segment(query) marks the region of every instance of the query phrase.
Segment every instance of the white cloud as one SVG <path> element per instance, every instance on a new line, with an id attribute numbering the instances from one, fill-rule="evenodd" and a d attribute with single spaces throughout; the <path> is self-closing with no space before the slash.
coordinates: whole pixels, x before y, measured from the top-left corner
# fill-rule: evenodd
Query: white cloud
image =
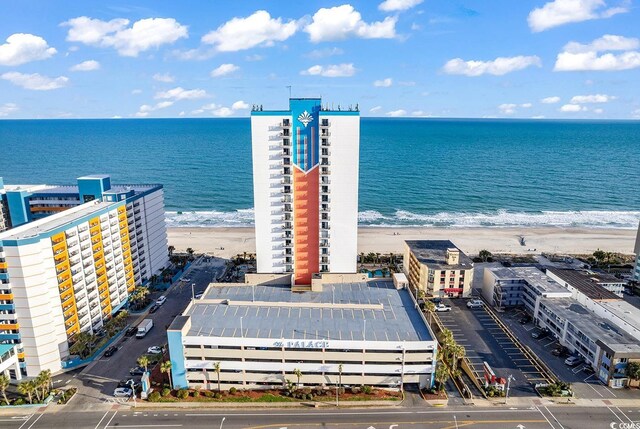
<path id="1" fill-rule="evenodd" d="M 380 105 L 376 106 L 370 109 L 369 112 L 374 113 L 379 111 L 382 110 L 382 106 L 378 106 Z"/>
<path id="2" fill-rule="evenodd" d="M 578 95 L 573 97 L 570 101 L 571 104 L 600 103 L 606 103 L 610 101 L 615 100 L 617 97 L 604 94 L 595 94 L 593 95 Z"/>
<path id="3" fill-rule="evenodd" d="M 605 112 L 604 111 L 602 108 L 595 108 L 597 109 L 593 109 L 593 112 L 597 114 L 601 114 Z"/>
<path id="4" fill-rule="evenodd" d="M 513 114 L 517 111 L 515 110 L 517 106 L 517 105 L 512 103 L 506 103 L 499 105 L 498 108 L 500 111 L 500 113 L 508 115 Z"/>
<path id="5" fill-rule="evenodd" d="M 234 102 L 231 107 L 232 110 L 244 110 L 249 108 L 250 107 L 249 104 L 241 100 Z"/>
<path id="6" fill-rule="evenodd" d="M 545 119 L 545 116 L 543 115 L 534 115 L 536 116 L 532 116 L 531 119 Z"/>
<path id="7" fill-rule="evenodd" d="M 382 80 L 378 80 L 374 81 L 373 85 L 376 87 L 388 87 L 392 86 L 392 78 L 386 78 Z"/>
<path id="8" fill-rule="evenodd" d="M 528 17 L 528 24 L 532 31 L 537 32 L 543 31 L 564 24 L 604 18 L 608 18 L 616 14 L 628 12 L 628 8 L 623 6 L 613 7 L 608 7 L 604 0 L 554 0 L 539 8 L 532 10 Z"/>
<path id="9" fill-rule="evenodd" d="M 236 65 L 227 63 L 228 64 L 223 64 L 216 68 L 211 71 L 210 76 L 216 78 L 214 77 L 219 77 L 227 75 L 239 70 L 240 67 Z"/>
<path id="10" fill-rule="evenodd" d="M 7 72 L 0 76 L 2 79 L 10 81 L 13 84 L 31 90 L 53 90 L 66 86 L 69 80 L 67 77 L 63 76 L 52 78 L 35 73 L 33 74 L 25 74 L 17 72 Z"/>
<path id="11" fill-rule="evenodd" d="M 3 117 L 7 116 L 16 111 L 20 109 L 19 108 L 15 103 L 5 103 L 4 105 L 0 105 L 0 117 Z"/>
<path id="12" fill-rule="evenodd" d="M 101 66 L 99 62 L 94 60 L 88 60 L 83 62 L 82 62 L 71 67 L 69 71 L 92 71 L 99 70 Z"/>
<path id="13" fill-rule="evenodd" d="M 549 96 L 551 97 L 547 97 L 540 100 L 541 103 L 546 104 L 554 104 L 560 102 L 561 98 L 557 96 Z"/>
<path id="14" fill-rule="evenodd" d="M 491 61 L 473 61 L 475 60 L 465 61 L 459 57 L 448 61 L 443 67 L 443 71 L 448 74 L 464 75 L 469 76 L 479 76 L 484 74 L 499 75 L 503 75 L 512 72 L 524 69 L 531 66 L 541 67 L 541 59 L 537 56 L 518 56 L 514 57 L 499 57 Z"/>
<path id="15" fill-rule="evenodd" d="M 640 47 L 640 39 L 614 35 L 605 35 L 587 44 L 583 44 L 575 42 L 571 42 L 564 46 L 563 51 L 557 55 L 554 71 L 583 71 L 587 70 L 596 71 L 612 71 L 625 70 L 640 67 L 640 51 L 636 50 Z M 606 51 L 625 51 L 618 54 Z M 607 53 L 600 54 L 602 51 Z"/>
<path id="16" fill-rule="evenodd" d="M 425 112 L 421 110 L 415 110 L 417 111 L 412 111 L 411 114 L 413 116 L 419 117 L 426 116 Z"/>
<path id="17" fill-rule="evenodd" d="M 532 103 L 524 103 L 519 105 L 521 106 L 519 107 L 524 108 L 530 108 L 532 107 Z"/>
<path id="18" fill-rule="evenodd" d="M 586 111 L 587 109 L 586 107 L 575 104 L 566 104 L 562 106 L 558 109 L 562 112 L 575 112 Z"/>
<path id="19" fill-rule="evenodd" d="M 104 47 L 111 47 L 117 50 L 120 55 L 135 57 L 141 52 L 167 44 L 173 44 L 179 39 L 188 37 L 187 26 L 181 24 L 172 18 L 152 18 L 142 19 L 133 23 L 131 27 L 128 27 L 130 20 L 119 18 L 107 21 L 81 16 L 62 23 L 61 25 L 70 27 L 66 39 L 72 42 L 78 42 L 89 45 Z"/>
<path id="20" fill-rule="evenodd" d="M 213 110 L 212 113 L 214 116 L 221 117 L 227 117 L 233 115 L 234 111 L 231 109 L 227 107 L 220 107 L 220 108 Z"/>
<path id="21" fill-rule="evenodd" d="M 379 4 L 378 9 L 387 12 L 400 11 L 409 9 L 421 4 L 424 0 L 386 0 Z"/>
<path id="22" fill-rule="evenodd" d="M 8 37 L 5 44 L 0 45 L 0 65 L 9 66 L 15 66 L 34 61 L 48 59 L 58 51 L 54 48 L 49 46 L 44 38 L 30 34 L 20 33 L 15 33 Z"/>
<path id="23" fill-rule="evenodd" d="M 206 44 L 214 45 L 217 50 L 225 52 L 237 51 L 249 49 L 258 46 L 273 46 L 275 42 L 286 40 L 294 34 L 298 28 L 298 23 L 293 20 L 283 23 L 282 18 L 272 18 L 268 12 L 263 10 L 260 10 L 245 18 L 234 18 L 202 37 L 202 42 Z"/>
<path id="24" fill-rule="evenodd" d="M 322 66 L 320 65 L 315 65 L 301 72 L 301 74 L 306 75 L 319 75 L 325 77 L 349 77 L 354 75 L 356 71 L 352 63 L 345 63 L 343 64 Z"/>
<path id="25" fill-rule="evenodd" d="M 260 61 L 266 58 L 262 55 L 256 54 L 252 54 L 254 55 L 247 55 L 245 58 L 246 61 L 253 62 Z"/>
<path id="26" fill-rule="evenodd" d="M 135 89 L 131 91 L 132 96 L 133 95 L 137 95 L 142 93 L 142 90 L 140 89 Z"/>
<path id="27" fill-rule="evenodd" d="M 151 112 L 167 108 L 173 105 L 175 103 L 172 101 L 163 101 L 153 105 L 145 104 L 140 106 L 138 112 L 134 115 L 137 117 L 146 117 Z"/>
<path id="28" fill-rule="evenodd" d="M 171 83 L 175 81 L 175 77 L 168 73 L 160 74 L 162 73 L 155 73 L 152 78 L 156 81 L 166 83 Z"/>
<path id="29" fill-rule="evenodd" d="M 399 110 L 390 111 L 386 113 L 388 116 L 393 117 L 399 117 L 406 116 L 407 113 L 406 110 L 402 109 L 397 109 Z"/>
<path id="30" fill-rule="evenodd" d="M 186 90 L 181 87 L 177 87 L 167 91 L 163 91 L 156 93 L 154 99 L 170 99 L 174 100 L 197 99 L 207 97 L 208 95 L 205 90 L 201 89 Z"/>
<path id="31" fill-rule="evenodd" d="M 632 118 L 636 119 L 640 119 L 640 109 L 637 109 L 631 112 L 631 114 Z"/>
<path id="32" fill-rule="evenodd" d="M 361 14 L 348 4 L 330 8 L 321 8 L 312 16 L 312 22 L 305 27 L 304 31 L 308 33 L 312 42 L 318 42 L 338 40 L 342 40 L 351 37 L 355 37 L 367 39 L 382 38 L 392 38 L 396 37 L 395 26 L 398 17 L 387 17 L 382 21 L 367 23 L 362 20 Z"/>

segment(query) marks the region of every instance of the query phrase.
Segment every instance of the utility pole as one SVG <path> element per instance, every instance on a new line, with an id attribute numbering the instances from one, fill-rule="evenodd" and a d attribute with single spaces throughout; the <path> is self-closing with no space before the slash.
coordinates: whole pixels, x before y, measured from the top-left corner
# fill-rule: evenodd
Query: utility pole
<path id="1" fill-rule="evenodd" d="M 507 387 L 505 399 L 505 403 L 506 405 L 509 395 L 510 385 L 511 381 L 515 381 L 515 379 L 511 374 L 508 376 L 507 383 Z"/>

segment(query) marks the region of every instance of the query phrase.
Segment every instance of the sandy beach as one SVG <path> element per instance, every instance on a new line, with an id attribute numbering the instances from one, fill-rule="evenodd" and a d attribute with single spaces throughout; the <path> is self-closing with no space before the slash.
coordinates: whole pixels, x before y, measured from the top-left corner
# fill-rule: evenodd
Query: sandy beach
<path id="1" fill-rule="evenodd" d="M 530 254 L 545 252 L 569 254 L 580 254 L 591 253 L 597 249 L 628 254 L 632 254 L 637 231 L 622 229 L 551 228 L 359 228 L 358 247 L 359 252 L 399 253 L 403 251 L 403 241 L 410 239 L 450 239 L 467 254 L 476 254 L 483 248 L 495 253 Z M 174 246 L 178 252 L 190 247 L 197 251 L 220 257 L 228 257 L 245 252 L 255 252 L 254 228 L 168 228 L 169 244 Z M 520 235 L 525 237 L 526 245 L 522 246 L 519 241 Z"/>

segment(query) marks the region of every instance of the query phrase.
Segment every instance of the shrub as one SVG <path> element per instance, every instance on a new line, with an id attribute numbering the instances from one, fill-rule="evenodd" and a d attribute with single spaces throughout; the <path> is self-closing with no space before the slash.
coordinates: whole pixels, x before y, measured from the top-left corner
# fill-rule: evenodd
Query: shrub
<path id="1" fill-rule="evenodd" d="M 177 397 L 181 399 L 186 399 L 189 395 L 189 391 L 186 389 L 179 389 L 177 393 Z"/>
<path id="2" fill-rule="evenodd" d="M 309 400 L 313 400 L 314 397 L 313 394 L 309 393 L 310 394 L 306 394 L 306 399 Z"/>
<path id="3" fill-rule="evenodd" d="M 353 388 L 352 386 L 350 390 L 352 394 L 359 394 L 361 390 L 360 387 L 354 386 Z"/>
<path id="4" fill-rule="evenodd" d="M 22 405 L 26 404 L 26 402 L 23 398 L 19 398 L 15 400 L 12 405 Z"/>
<path id="5" fill-rule="evenodd" d="M 151 402 L 158 402 L 161 398 L 161 396 L 159 392 L 155 391 L 148 396 L 148 401 Z"/>
<path id="6" fill-rule="evenodd" d="M 204 396 L 208 398 L 213 398 L 214 396 L 214 392 L 207 390 L 203 392 Z"/>
<path id="7" fill-rule="evenodd" d="M 338 394 L 342 395 L 343 394 L 344 394 L 346 390 L 345 389 L 344 387 L 339 387 L 338 390 Z"/>
<path id="8" fill-rule="evenodd" d="M 367 394 L 371 394 L 373 392 L 373 388 L 372 387 L 368 385 L 363 385 L 362 388 L 363 393 Z"/>
<path id="9" fill-rule="evenodd" d="M 195 398 L 199 396 L 199 392 L 196 390 L 190 392 L 191 396 Z"/>
<path id="10" fill-rule="evenodd" d="M 232 395 L 236 394 L 237 392 L 237 388 L 233 387 L 232 387 L 229 389 L 229 393 Z"/>
<path id="11" fill-rule="evenodd" d="M 306 395 L 310 394 L 311 392 L 311 388 L 307 387 L 306 387 L 302 389 L 302 393 Z"/>
<path id="12" fill-rule="evenodd" d="M 161 395 L 164 396 L 168 396 L 171 392 L 171 390 L 170 389 L 165 387 L 165 388 L 162 389 Z"/>
<path id="13" fill-rule="evenodd" d="M 218 392 L 217 391 L 214 395 L 215 400 L 216 399 L 220 399 L 222 398 L 222 394 Z"/>
<path id="14" fill-rule="evenodd" d="M 7 402 L 6 403 L 3 399 L 0 403 L 0 406 L 6 406 L 8 405 Z"/>

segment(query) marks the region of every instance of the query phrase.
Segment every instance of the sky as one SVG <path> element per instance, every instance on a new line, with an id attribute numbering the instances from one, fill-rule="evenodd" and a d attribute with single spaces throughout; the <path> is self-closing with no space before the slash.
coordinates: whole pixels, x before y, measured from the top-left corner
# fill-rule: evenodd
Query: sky
<path id="1" fill-rule="evenodd" d="M 269 109 L 286 109 L 288 97 L 320 97 L 333 108 L 359 105 L 362 116 L 401 117 L 613 119 L 640 119 L 640 11 L 637 0 L 469 0 L 267 1 L 207 1 L 179 0 L 79 1 L 25 0 L 0 2 L 0 119 L 37 118 L 102 118 L 247 117 L 253 104 Z"/>

